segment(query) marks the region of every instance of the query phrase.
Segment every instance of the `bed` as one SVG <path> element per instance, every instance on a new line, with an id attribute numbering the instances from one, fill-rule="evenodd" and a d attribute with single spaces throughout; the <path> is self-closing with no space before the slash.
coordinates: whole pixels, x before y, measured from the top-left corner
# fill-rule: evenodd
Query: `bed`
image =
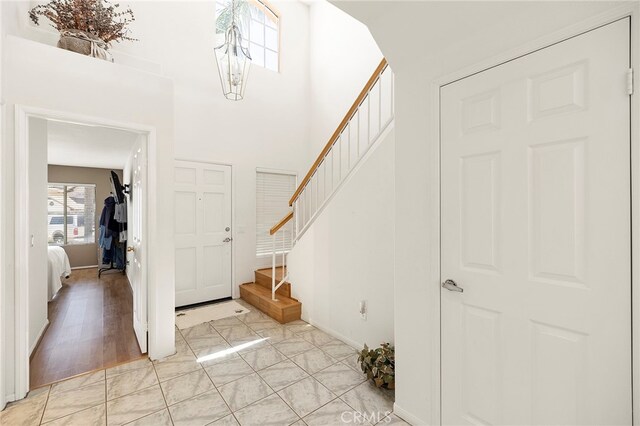
<path id="1" fill-rule="evenodd" d="M 71 270 L 68 256 L 62 247 L 54 246 L 48 246 L 48 300 L 52 300 L 58 291 L 62 286 L 61 278 L 67 278 L 71 275 Z"/>

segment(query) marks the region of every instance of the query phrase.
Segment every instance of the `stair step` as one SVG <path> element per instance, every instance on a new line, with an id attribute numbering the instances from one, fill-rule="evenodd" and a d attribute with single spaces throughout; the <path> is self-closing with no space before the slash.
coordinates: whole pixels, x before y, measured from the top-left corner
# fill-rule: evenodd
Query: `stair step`
<path id="1" fill-rule="evenodd" d="M 272 285 L 272 268 L 266 268 L 262 269 L 255 270 L 255 283 L 260 285 L 271 291 Z M 276 292 L 277 295 L 281 295 L 286 297 L 291 298 L 291 283 L 285 282 Z M 282 267 L 276 267 L 276 285 L 282 280 L 283 274 Z"/>
<path id="2" fill-rule="evenodd" d="M 301 308 L 302 304 L 298 301 L 282 295 L 277 295 L 278 300 L 274 301 L 271 298 L 271 290 L 265 288 L 261 285 L 256 283 L 249 283 L 240 285 L 240 294 L 242 299 L 282 324 L 301 319 Z"/>

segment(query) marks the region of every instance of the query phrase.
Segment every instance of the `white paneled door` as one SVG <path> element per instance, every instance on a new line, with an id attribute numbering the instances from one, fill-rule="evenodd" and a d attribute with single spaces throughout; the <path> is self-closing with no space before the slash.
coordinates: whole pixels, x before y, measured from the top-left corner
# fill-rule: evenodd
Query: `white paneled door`
<path id="1" fill-rule="evenodd" d="M 442 219 L 441 272 L 444 285 L 441 292 L 442 322 L 442 424 L 471 424 L 610 425 L 631 423 L 631 405 L 630 111 L 626 80 L 630 60 L 629 19 L 624 19 L 442 87 L 441 94 L 441 179 Z"/>
<path id="2" fill-rule="evenodd" d="M 133 292 L 133 326 L 142 353 L 147 353 L 147 280 L 145 248 L 146 244 L 146 231 L 145 220 L 147 216 L 146 206 L 147 192 L 146 188 L 147 162 L 146 138 L 140 137 L 135 145 L 131 167 L 131 188 L 129 196 L 129 205 L 131 222 L 128 229 L 129 237 L 127 250 L 132 254 L 128 258 L 130 266 L 129 277 Z"/>
<path id="3" fill-rule="evenodd" d="M 232 293 L 231 276 L 231 208 L 231 166 L 194 162 L 176 161 L 174 172 L 175 196 L 175 257 L 176 307 L 231 297 Z"/>

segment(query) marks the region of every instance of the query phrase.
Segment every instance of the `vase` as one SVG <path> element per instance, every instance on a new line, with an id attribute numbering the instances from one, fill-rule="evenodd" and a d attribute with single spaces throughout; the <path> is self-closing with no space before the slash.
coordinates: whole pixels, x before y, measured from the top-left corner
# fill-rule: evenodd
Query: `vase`
<path id="1" fill-rule="evenodd" d="M 60 48 L 93 57 L 113 62 L 113 58 L 108 49 L 108 44 L 96 36 L 84 31 L 71 29 L 60 31 L 60 38 L 57 45 Z"/>

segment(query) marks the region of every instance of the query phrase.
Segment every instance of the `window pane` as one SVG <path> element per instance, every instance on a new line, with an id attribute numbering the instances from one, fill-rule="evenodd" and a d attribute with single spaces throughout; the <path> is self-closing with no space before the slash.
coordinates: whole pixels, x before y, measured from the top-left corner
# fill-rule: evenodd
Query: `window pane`
<path id="1" fill-rule="evenodd" d="M 272 15 L 270 14 L 266 16 L 265 22 L 267 26 L 272 28 L 277 29 L 278 24 L 277 19 Z"/>
<path id="2" fill-rule="evenodd" d="M 237 9 L 240 14 L 240 21 L 236 20 L 240 28 L 242 35 L 242 45 L 250 50 L 253 64 L 261 67 L 265 67 L 278 72 L 278 59 L 279 43 L 278 26 L 279 22 L 278 17 L 269 10 L 259 5 L 249 2 L 243 3 Z M 224 41 L 224 32 L 231 22 L 231 0 L 216 0 L 216 45 L 221 45 Z M 264 48 L 266 45 L 272 52 L 266 60 Z M 255 0 L 256 3 L 262 3 L 261 0 Z"/>
<path id="3" fill-rule="evenodd" d="M 64 186 L 48 186 L 48 193 L 47 205 L 48 215 L 48 243 L 58 245 L 64 244 Z"/>
<path id="4" fill-rule="evenodd" d="M 67 186 L 67 244 L 89 244 L 95 242 L 95 187 L 91 186 Z"/>
<path id="5" fill-rule="evenodd" d="M 264 48 L 253 43 L 251 43 L 250 53 L 252 58 L 252 62 L 257 65 L 262 66 L 264 66 Z"/>
<path id="6" fill-rule="evenodd" d="M 278 55 L 277 53 L 267 49 L 265 51 L 265 68 L 275 71 L 278 71 Z"/>
<path id="7" fill-rule="evenodd" d="M 250 41 L 257 44 L 264 45 L 264 25 L 254 20 L 251 20 L 250 36 Z"/>
<path id="8" fill-rule="evenodd" d="M 251 17 L 260 23 L 264 23 L 265 17 L 264 12 L 260 9 L 252 5 L 251 10 Z"/>
<path id="9" fill-rule="evenodd" d="M 265 47 L 272 50 L 277 51 L 278 51 L 278 35 L 277 30 L 270 28 L 265 28 Z"/>

